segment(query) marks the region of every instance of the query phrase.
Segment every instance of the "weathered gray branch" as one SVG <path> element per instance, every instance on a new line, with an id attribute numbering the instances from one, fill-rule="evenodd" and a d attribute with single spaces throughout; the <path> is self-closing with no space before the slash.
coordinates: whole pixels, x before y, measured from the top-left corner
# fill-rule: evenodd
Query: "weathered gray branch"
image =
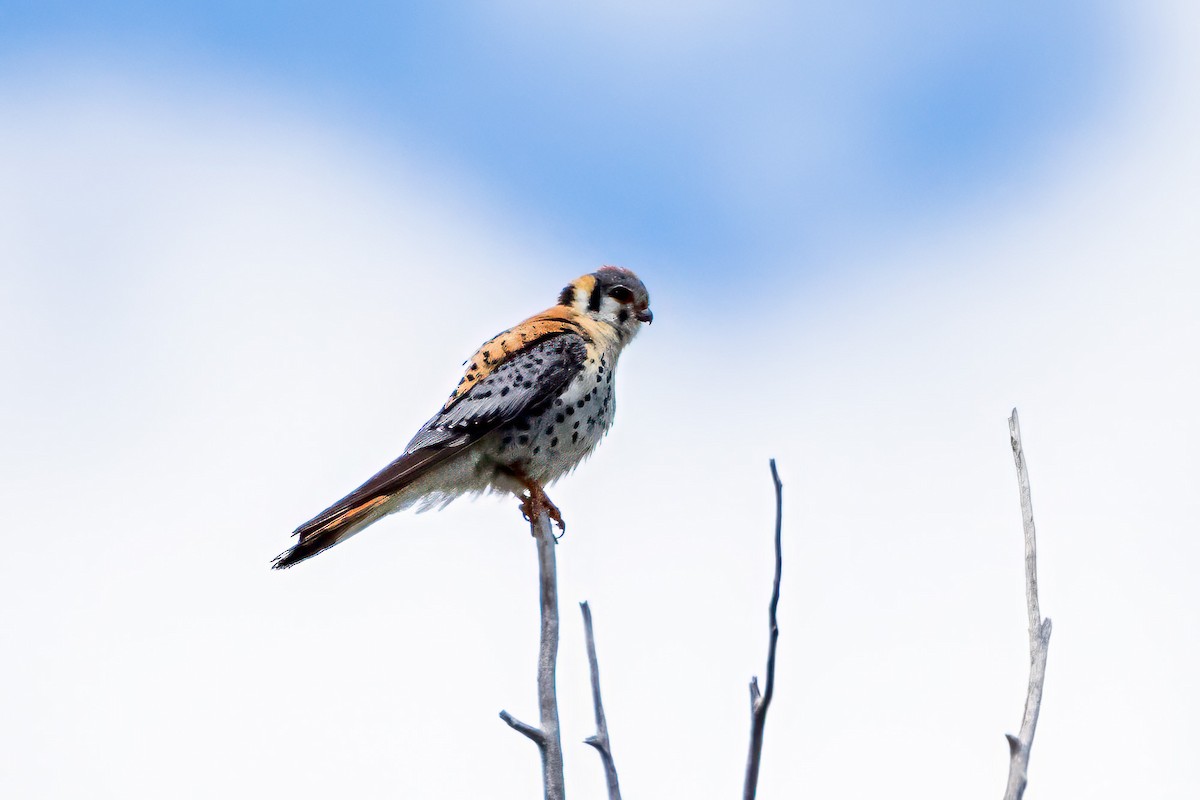
<path id="1" fill-rule="evenodd" d="M 1026 786 L 1028 762 L 1039 715 L 1044 682 L 1049 640 L 1052 628 L 1050 619 L 1042 619 L 1039 606 L 1036 555 L 1036 534 L 1033 516 L 1030 485 L 1020 434 L 1017 410 L 1013 409 L 1009 422 L 1010 440 L 1017 473 L 1024 532 L 1025 552 L 1026 593 L 1029 628 L 1030 670 L 1026 702 L 1019 736 L 1006 735 L 1010 750 L 1010 768 L 1004 800 L 1021 800 Z"/>
<path id="2" fill-rule="evenodd" d="M 782 518 L 782 486 L 776 467 L 775 459 L 770 459 L 770 467 L 776 495 L 776 519 L 774 540 L 775 550 L 775 567 L 773 588 L 769 609 L 769 628 L 770 632 L 765 690 L 760 694 L 757 677 L 751 678 L 750 687 L 752 725 L 743 796 L 745 800 L 754 800 L 757 788 L 767 712 L 773 695 L 777 643 L 779 635 L 777 616 L 780 589 L 782 558 L 781 536 Z"/>
<path id="3" fill-rule="evenodd" d="M 593 702 L 597 728 L 596 734 L 585 739 L 585 743 L 595 748 L 599 753 L 605 772 L 609 800 L 621 800 L 618 778 L 614 760 L 611 752 L 605 715 L 600 690 L 598 661 L 595 646 L 592 619 L 589 604 L 585 601 L 580 603 L 584 623 L 587 653 L 589 662 Z"/>
<path id="4" fill-rule="evenodd" d="M 551 521 L 544 509 L 530 519 L 531 532 L 536 541 L 539 562 L 541 626 L 537 681 L 540 713 L 540 728 L 519 721 L 506 711 L 501 711 L 500 716 L 507 724 L 532 740 L 538 745 L 542 757 L 544 793 L 545 800 L 562 800 L 565 796 L 561 739 L 555 685 L 556 665 L 559 637 L 555 543 Z"/>

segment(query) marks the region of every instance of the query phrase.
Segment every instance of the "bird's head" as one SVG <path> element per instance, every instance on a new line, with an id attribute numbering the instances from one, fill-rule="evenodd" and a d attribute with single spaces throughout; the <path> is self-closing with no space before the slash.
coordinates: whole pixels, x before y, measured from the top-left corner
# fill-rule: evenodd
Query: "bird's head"
<path id="1" fill-rule="evenodd" d="M 632 271 L 619 267 L 605 266 L 594 272 L 580 277 L 564 288 L 559 298 L 559 303 L 597 320 L 613 325 L 626 341 L 638 331 L 643 323 L 652 323 L 653 315 L 649 308 L 649 296 L 645 285 Z"/>

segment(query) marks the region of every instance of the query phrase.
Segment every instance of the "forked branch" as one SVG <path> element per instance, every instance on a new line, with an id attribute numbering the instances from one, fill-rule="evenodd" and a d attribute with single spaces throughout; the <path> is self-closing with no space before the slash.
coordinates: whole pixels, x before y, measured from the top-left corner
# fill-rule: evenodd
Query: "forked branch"
<path id="1" fill-rule="evenodd" d="M 590 670 L 590 676 L 597 733 L 585 739 L 585 743 L 595 748 L 600 756 L 605 772 L 609 800 L 621 800 L 618 778 L 614 760 L 611 751 L 605 715 L 600 691 L 598 662 L 594 639 L 592 619 L 589 604 L 585 601 L 580 603 L 584 624 L 587 652 Z"/>
<path id="2" fill-rule="evenodd" d="M 777 470 L 775 460 L 770 459 L 770 468 L 775 490 L 776 519 L 774 540 L 775 552 L 775 566 L 773 588 L 769 609 L 769 641 L 765 689 L 760 693 L 757 677 L 751 678 L 750 687 L 752 725 L 743 796 L 745 800 L 755 800 L 765 728 L 766 715 L 773 695 L 777 644 L 779 633 L 777 614 L 780 590 L 782 558 L 781 538 L 782 516 L 782 486 Z"/>
<path id="3" fill-rule="evenodd" d="M 561 741 L 556 692 L 556 663 L 559 640 L 559 626 L 555 550 L 555 540 L 549 515 L 542 509 L 530 519 L 531 532 L 536 542 L 539 562 L 541 625 L 537 683 L 540 713 L 540 727 L 535 727 L 516 719 L 506 711 L 501 711 L 500 716 L 507 724 L 536 743 L 541 753 L 545 800 L 563 800 L 565 793 Z"/>
<path id="4" fill-rule="evenodd" d="M 1010 768 L 1004 800 L 1021 800 L 1026 786 L 1028 763 L 1041 705 L 1049 641 L 1052 627 L 1050 618 L 1042 619 L 1039 605 L 1036 554 L 1036 534 L 1033 516 L 1030 485 L 1020 434 L 1017 410 L 1013 409 L 1009 422 L 1010 441 L 1016 466 L 1024 531 L 1026 590 L 1030 653 L 1030 671 L 1026 701 L 1020 732 L 1016 737 L 1006 734 L 1010 750 Z"/>

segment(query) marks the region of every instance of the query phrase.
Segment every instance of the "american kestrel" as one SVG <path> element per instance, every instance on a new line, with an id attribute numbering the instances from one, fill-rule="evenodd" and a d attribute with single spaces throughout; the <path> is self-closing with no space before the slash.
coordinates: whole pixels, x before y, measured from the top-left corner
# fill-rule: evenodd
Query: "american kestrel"
<path id="1" fill-rule="evenodd" d="M 354 491 L 296 529 L 299 542 L 272 562 L 275 569 L 287 568 L 341 542 L 387 514 L 416 505 L 422 510 L 443 506 L 461 495 L 487 491 L 510 492 L 522 498 L 522 510 L 528 518 L 544 509 L 565 529 L 560 513 L 545 495 L 544 487 L 569 472 L 594 450 L 612 423 L 615 409 L 614 375 L 621 351 L 652 318 L 646 286 L 630 270 L 607 266 L 577 279 L 563 289 L 556 305 L 491 338 L 469 359 L 466 373 L 439 412 L 423 425 L 398 457 Z"/>

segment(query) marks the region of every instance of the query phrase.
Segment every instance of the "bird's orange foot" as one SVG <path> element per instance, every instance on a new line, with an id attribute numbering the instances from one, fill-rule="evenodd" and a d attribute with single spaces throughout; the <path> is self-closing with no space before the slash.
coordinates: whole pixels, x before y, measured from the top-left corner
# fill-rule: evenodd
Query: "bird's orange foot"
<path id="1" fill-rule="evenodd" d="M 538 516 L 544 512 L 556 523 L 560 530 L 560 535 L 556 537 L 556 542 L 565 532 L 565 523 L 559 509 L 549 498 L 540 484 L 531 480 L 524 481 L 528 494 L 522 500 L 520 508 L 525 519 L 532 522 Z"/>

